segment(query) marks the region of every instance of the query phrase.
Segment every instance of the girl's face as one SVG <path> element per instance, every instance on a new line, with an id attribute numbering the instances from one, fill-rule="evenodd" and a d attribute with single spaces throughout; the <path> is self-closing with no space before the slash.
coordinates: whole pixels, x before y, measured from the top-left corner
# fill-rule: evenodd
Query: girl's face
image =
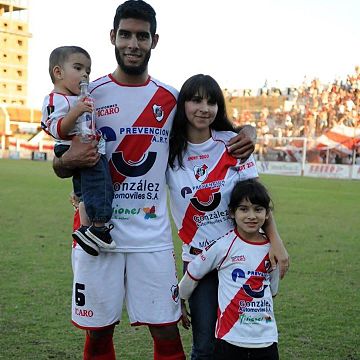
<path id="1" fill-rule="evenodd" d="M 236 208 L 234 213 L 230 216 L 235 220 L 239 233 L 252 234 L 258 232 L 268 217 L 269 216 L 267 211 L 262 205 L 253 204 L 247 199 L 243 199 L 240 203 Z"/>
<path id="2" fill-rule="evenodd" d="M 210 135 L 210 124 L 214 121 L 217 114 L 218 107 L 217 103 L 211 101 L 207 98 L 203 98 L 198 92 L 190 100 L 185 102 L 185 113 L 188 121 L 187 126 L 188 132 L 205 133 Z"/>

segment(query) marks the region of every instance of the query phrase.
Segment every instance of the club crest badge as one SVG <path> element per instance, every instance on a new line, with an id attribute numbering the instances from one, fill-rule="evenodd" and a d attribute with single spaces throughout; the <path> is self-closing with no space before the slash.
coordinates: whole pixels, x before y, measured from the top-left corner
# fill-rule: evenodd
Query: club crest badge
<path id="1" fill-rule="evenodd" d="M 271 268 L 271 262 L 269 260 L 265 260 L 264 264 L 265 266 L 266 271 L 269 272 L 270 272 Z"/>
<path id="2" fill-rule="evenodd" d="M 153 112 L 155 117 L 158 122 L 162 121 L 164 116 L 164 112 L 161 106 L 154 104 L 153 107 Z"/>
<path id="3" fill-rule="evenodd" d="M 200 182 L 201 182 L 205 181 L 208 175 L 208 170 L 207 172 L 208 167 L 204 164 L 201 166 L 195 166 L 194 169 L 194 174 L 196 179 Z"/>

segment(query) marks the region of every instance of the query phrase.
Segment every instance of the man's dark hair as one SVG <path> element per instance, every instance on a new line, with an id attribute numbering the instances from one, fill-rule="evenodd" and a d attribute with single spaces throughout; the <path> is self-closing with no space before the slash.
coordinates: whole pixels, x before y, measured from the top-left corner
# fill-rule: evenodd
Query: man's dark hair
<path id="1" fill-rule="evenodd" d="M 143 20 L 150 23 L 150 32 L 153 38 L 154 34 L 155 36 L 157 26 L 156 17 L 156 13 L 152 7 L 149 4 L 142 0 L 129 0 L 118 6 L 114 19 L 113 24 L 113 28 L 116 33 L 121 19 L 125 19 L 132 18 L 136 19 Z"/>
<path id="2" fill-rule="evenodd" d="M 71 54 L 80 53 L 84 54 L 88 59 L 92 59 L 91 58 L 88 52 L 82 48 L 77 46 L 60 46 L 62 47 L 55 48 L 51 53 L 49 59 L 49 72 L 51 79 L 54 84 L 55 80 L 55 77 L 54 79 L 53 71 L 54 67 L 58 65 L 61 66 L 66 62 L 68 58 Z"/>

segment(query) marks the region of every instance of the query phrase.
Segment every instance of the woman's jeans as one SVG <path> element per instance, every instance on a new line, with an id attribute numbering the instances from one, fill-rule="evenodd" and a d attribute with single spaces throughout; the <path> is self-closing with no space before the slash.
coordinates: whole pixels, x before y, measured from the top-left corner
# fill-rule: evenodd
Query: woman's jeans
<path id="1" fill-rule="evenodd" d="M 189 299 L 189 306 L 191 318 L 193 341 L 191 356 L 191 360 L 204 360 L 202 359 L 212 360 L 215 346 L 215 329 L 217 316 L 218 300 L 218 279 L 217 270 L 213 270 L 200 280 L 198 285 Z M 185 270 L 188 264 L 184 264 L 184 268 Z"/>

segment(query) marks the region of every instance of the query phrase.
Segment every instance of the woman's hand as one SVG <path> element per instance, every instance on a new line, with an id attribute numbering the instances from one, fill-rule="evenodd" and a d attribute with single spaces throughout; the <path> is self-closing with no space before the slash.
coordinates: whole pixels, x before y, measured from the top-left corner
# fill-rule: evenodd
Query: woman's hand
<path id="1" fill-rule="evenodd" d="M 269 253 L 270 262 L 271 262 L 272 269 L 276 269 L 279 265 L 280 278 L 282 279 L 285 275 L 289 268 L 290 262 L 289 255 L 279 234 L 277 228 L 274 217 L 272 211 L 270 211 L 269 216 L 264 225 L 264 230 L 266 234 L 270 241 L 271 245 Z"/>
<path id="2" fill-rule="evenodd" d="M 280 280 L 284 277 L 288 270 L 290 265 L 290 258 L 288 253 L 282 241 L 273 241 L 275 242 L 271 242 L 271 248 L 270 246 L 269 256 L 271 264 L 273 269 L 279 266 L 280 274 Z"/>

